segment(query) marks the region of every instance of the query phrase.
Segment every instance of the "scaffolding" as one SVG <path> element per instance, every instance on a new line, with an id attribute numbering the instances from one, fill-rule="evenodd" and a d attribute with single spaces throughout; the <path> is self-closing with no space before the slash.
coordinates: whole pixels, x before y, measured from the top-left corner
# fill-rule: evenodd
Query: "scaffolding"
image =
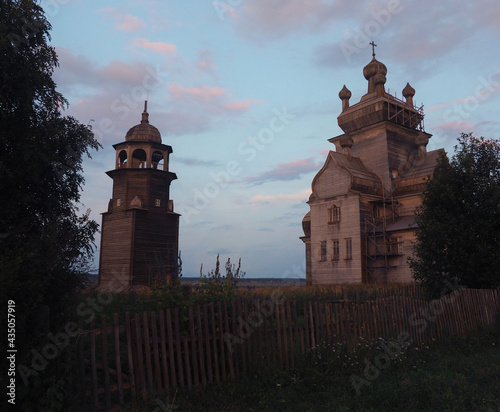
<path id="1" fill-rule="evenodd" d="M 405 102 L 395 97 L 392 97 L 395 99 L 396 103 L 387 102 L 387 118 L 388 120 L 407 127 L 413 129 L 417 129 L 421 131 L 425 131 L 424 122 L 424 115 L 423 104 L 419 108 L 415 107 L 412 109 L 407 106 Z"/>
<path id="2" fill-rule="evenodd" d="M 373 211 L 371 218 L 364 218 L 364 229 L 363 234 L 364 248 L 363 252 L 364 266 L 364 283 L 386 282 L 388 277 L 389 270 L 394 267 L 389 264 L 389 257 L 400 254 L 400 243 L 397 239 L 393 239 L 387 231 L 387 222 L 395 220 L 399 216 L 398 212 L 399 202 L 391 196 L 384 196 L 379 200 L 371 202 Z"/>

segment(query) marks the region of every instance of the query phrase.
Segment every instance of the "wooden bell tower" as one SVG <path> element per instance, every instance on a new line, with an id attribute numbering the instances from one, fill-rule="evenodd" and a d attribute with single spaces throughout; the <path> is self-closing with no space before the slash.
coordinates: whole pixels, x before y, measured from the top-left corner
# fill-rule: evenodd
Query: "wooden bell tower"
<path id="1" fill-rule="evenodd" d="M 173 202 L 170 198 L 170 183 L 177 178 L 176 174 L 169 171 L 169 156 L 172 152 L 171 146 L 162 144 L 160 131 L 150 124 L 146 101 L 141 122 L 128 131 L 123 142 L 113 145 L 116 151 L 115 168 L 105 173 L 113 179 L 113 193 L 106 212 L 102 213 L 101 241 L 99 271 L 99 287 L 113 289 L 141 285 L 150 286 L 156 277 L 176 277 L 178 249 L 179 214 L 174 213 Z"/>

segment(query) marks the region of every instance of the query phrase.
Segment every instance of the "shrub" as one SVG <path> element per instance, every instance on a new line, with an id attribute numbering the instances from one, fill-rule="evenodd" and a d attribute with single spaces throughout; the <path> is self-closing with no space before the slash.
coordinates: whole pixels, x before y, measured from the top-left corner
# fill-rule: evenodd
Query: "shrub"
<path id="1" fill-rule="evenodd" d="M 200 282 L 196 288 L 196 297 L 197 303 L 202 303 L 222 301 L 228 301 L 234 299 L 238 296 L 238 290 L 237 285 L 239 280 L 244 277 L 245 273 L 241 271 L 241 258 L 239 259 L 238 266 L 231 264 L 229 257 L 225 265 L 225 275 L 221 274 L 220 267 L 219 255 L 217 255 L 215 269 L 205 274 L 203 272 L 203 264 L 200 268 Z"/>

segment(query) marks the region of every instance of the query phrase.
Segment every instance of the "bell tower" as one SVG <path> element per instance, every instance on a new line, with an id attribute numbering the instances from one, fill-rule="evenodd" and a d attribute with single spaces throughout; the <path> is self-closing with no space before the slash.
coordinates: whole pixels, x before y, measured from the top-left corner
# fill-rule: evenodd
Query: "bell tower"
<path id="1" fill-rule="evenodd" d="M 99 271 L 99 285 L 104 288 L 113 289 L 139 285 L 149 286 L 156 277 L 176 277 L 178 249 L 179 214 L 174 213 L 173 202 L 170 198 L 170 183 L 177 178 L 176 174 L 169 171 L 169 156 L 172 152 L 171 146 L 162 143 L 159 130 L 149 123 L 146 101 L 140 124 L 133 127 L 128 131 L 123 142 L 112 145 L 116 151 L 115 168 L 105 173 L 113 180 L 113 192 L 106 212 L 102 213 L 101 241 Z"/>

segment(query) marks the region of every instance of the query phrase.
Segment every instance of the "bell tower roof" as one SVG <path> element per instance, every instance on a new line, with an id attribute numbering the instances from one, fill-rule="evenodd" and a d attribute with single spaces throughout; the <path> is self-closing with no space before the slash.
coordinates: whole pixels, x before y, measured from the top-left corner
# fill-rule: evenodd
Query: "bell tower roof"
<path id="1" fill-rule="evenodd" d="M 147 101 L 145 101 L 144 111 L 142 114 L 142 118 L 140 124 L 134 126 L 126 133 L 125 140 L 128 141 L 137 141 L 148 142 L 161 143 L 161 135 L 158 129 L 154 126 L 149 123 L 149 114 L 147 111 Z"/>

